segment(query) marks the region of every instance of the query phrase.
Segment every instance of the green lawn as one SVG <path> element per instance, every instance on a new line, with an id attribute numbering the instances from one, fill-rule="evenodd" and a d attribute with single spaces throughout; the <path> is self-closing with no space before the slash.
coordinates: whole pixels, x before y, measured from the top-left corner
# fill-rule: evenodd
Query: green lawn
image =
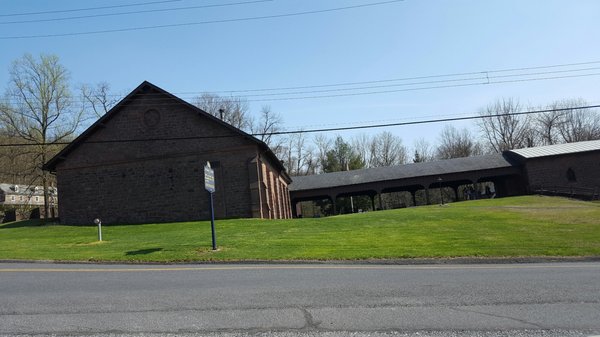
<path id="1" fill-rule="evenodd" d="M 49 225 L 41 226 L 34 222 L 19 222 L 0 225 L 0 259 L 147 261 L 255 260 L 338 260 L 434 257 L 595 256 L 600 256 L 600 204 L 552 197 L 527 196 L 520 197 L 462 202 L 442 206 L 438 205 L 313 219 L 271 220 L 244 219 L 216 221 L 218 252 L 211 251 L 210 222 L 193 222 L 160 224 L 103 226 L 103 243 L 96 242 L 96 227 Z"/>

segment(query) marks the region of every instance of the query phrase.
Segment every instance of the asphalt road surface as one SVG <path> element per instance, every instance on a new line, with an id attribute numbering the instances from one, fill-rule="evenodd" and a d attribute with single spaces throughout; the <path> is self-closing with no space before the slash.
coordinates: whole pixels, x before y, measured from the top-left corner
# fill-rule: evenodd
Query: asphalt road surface
<path id="1" fill-rule="evenodd" d="M 326 265 L 126 265 L 24 264 L 0 263 L 0 336 L 28 335 L 145 336 L 209 336 L 213 337 L 256 336 L 310 337 L 367 336 L 381 337 L 394 336 L 488 336 L 583 336 L 600 335 L 600 263 L 512 264 L 490 265 Z"/>

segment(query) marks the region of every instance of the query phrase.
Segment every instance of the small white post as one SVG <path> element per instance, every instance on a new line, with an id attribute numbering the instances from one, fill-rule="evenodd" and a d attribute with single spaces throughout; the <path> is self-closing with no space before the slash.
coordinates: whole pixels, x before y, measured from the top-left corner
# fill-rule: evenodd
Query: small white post
<path id="1" fill-rule="evenodd" d="M 97 219 L 94 219 L 94 223 L 98 226 L 98 241 L 102 241 L 102 227 L 101 220 L 99 218 L 95 218 Z"/>

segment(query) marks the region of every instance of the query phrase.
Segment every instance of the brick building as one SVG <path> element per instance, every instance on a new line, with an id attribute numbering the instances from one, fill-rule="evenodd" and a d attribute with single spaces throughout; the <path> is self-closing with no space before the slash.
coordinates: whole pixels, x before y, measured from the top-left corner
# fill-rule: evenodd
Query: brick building
<path id="1" fill-rule="evenodd" d="M 244 217 L 267 218 L 291 218 L 288 185 L 291 181 L 282 164 L 265 143 L 159 88 L 148 82 L 144 82 L 46 164 L 44 168 L 56 174 L 58 188 L 61 192 L 59 204 L 61 224 L 90 224 L 94 218 L 101 218 L 104 223 L 143 223 L 197 220 L 209 218 L 209 196 L 204 187 L 203 167 L 208 160 L 215 172 L 216 187 L 215 198 L 215 217 L 220 218 Z"/>
<path id="2" fill-rule="evenodd" d="M 528 192 L 554 192 L 555 194 L 597 197 L 600 192 L 600 140 L 578 142 L 520 149 L 508 151 L 522 166 L 523 175 L 528 183 Z"/>

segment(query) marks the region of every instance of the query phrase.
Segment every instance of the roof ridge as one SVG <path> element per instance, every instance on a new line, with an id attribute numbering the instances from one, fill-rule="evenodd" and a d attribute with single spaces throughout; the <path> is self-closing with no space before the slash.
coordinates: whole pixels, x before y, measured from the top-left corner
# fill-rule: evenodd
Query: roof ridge
<path id="1" fill-rule="evenodd" d="M 203 116 L 252 141 L 262 148 L 265 153 L 270 156 L 276 166 L 283 172 L 285 172 L 285 168 L 266 143 L 261 140 L 230 124 L 212 115 L 198 107 L 176 96 L 146 80 L 145 80 L 96 121 L 64 148 L 47 162 L 43 165 L 43 169 L 49 171 L 54 171 L 59 161 L 63 160 L 75 149 L 89 137 L 95 133 L 98 129 L 102 127 L 103 123 L 114 116 L 125 104 L 139 94 L 149 90 L 155 90 L 171 99 L 192 109 Z"/>
<path id="2" fill-rule="evenodd" d="M 575 142 L 556 144 L 546 145 L 542 146 L 508 150 L 508 152 L 515 154 L 523 158 L 535 158 L 556 155 L 561 155 L 585 152 L 600 150 L 600 140 L 588 140 L 586 141 Z"/>

